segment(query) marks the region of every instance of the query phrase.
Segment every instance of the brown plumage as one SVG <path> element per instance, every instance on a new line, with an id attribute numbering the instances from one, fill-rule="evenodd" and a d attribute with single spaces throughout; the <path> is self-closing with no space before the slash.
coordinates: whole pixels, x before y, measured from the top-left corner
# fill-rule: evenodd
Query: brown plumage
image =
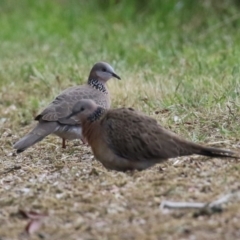
<path id="1" fill-rule="evenodd" d="M 128 108 L 123 108 L 107 110 L 97 105 L 91 100 L 84 99 L 75 104 L 69 117 L 75 115 L 81 124 L 83 129 L 83 135 L 87 140 L 96 158 L 107 168 L 121 171 L 132 170 L 136 169 L 141 170 L 145 169 L 157 163 L 159 163 L 170 158 L 195 154 L 213 157 L 224 157 L 239 158 L 239 153 L 233 151 L 222 149 L 209 147 L 205 147 L 183 139 L 172 132 L 163 128 L 156 120 L 133 110 Z"/>
<path id="2" fill-rule="evenodd" d="M 91 99 L 97 102 L 97 104 L 104 108 L 110 108 L 110 99 L 106 84 L 109 79 L 113 77 L 120 79 L 120 77 L 115 73 L 113 68 L 107 63 L 103 62 L 99 62 L 94 65 L 91 70 L 89 76 L 87 84 L 84 85 L 71 87 L 65 90 L 59 95 L 34 119 L 38 121 L 37 126 L 29 133 L 17 142 L 13 146 L 17 151 L 18 153 L 23 151 L 27 148 L 46 137 L 48 135 L 52 133 L 56 134 L 63 139 L 62 146 L 65 149 L 65 139 L 71 140 L 74 139 L 82 139 L 83 142 L 86 142 L 82 136 L 82 132 L 81 127 L 73 118 L 66 123 L 62 119 L 71 113 L 71 111 L 75 103 L 82 99 Z"/>

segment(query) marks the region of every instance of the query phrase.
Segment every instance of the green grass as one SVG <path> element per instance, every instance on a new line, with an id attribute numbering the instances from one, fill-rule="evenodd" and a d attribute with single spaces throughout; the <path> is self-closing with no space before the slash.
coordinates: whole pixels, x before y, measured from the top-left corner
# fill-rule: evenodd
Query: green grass
<path id="1" fill-rule="evenodd" d="M 98 233 L 101 239 L 113 239 L 113 234 L 120 234 L 122 239 L 134 239 L 140 236 L 155 240 L 160 233 L 166 238 L 187 239 L 184 229 L 189 227 L 197 239 L 204 239 L 210 231 L 212 239 L 237 238 L 237 229 L 233 223 L 227 234 L 222 220 L 239 219 L 239 211 L 234 203 L 223 215 L 205 217 L 205 223 L 198 219 L 192 219 L 189 213 L 183 213 L 182 217 L 177 217 L 175 213 L 164 215 L 157 208 L 162 199 L 192 200 L 210 200 L 227 191 L 237 189 L 239 180 L 239 163 L 217 160 L 204 162 L 197 169 L 201 172 L 207 172 L 211 177 L 210 191 L 204 192 L 199 191 L 206 181 L 195 169 L 194 162 L 188 160 L 176 167 L 169 163 L 163 163 L 164 173 L 159 172 L 158 166 L 142 173 L 120 174 L 106 170 L 98 163 L 91 161 L 90 149 L 72 143 L 66 151 L 60 149 L 59 138 L 50 137 L 17 157 L 11 156 L 12 144 L 30 128 L 34 116 L 42 109 L 61 91 L 69 86 L 84 83 L 93 64 L 102 60 L 109 62 L 122 78 L 121 82 L 109 81 L 113 107 L 128 106 L 133 107 L 150 115 L 160 121 L 164 126 L 193 141 L 239 149 L 240 123 L 240 12 L 240 8 L 236 1 L 225 0 L 221 1 L 162 0 L 140 1 L 115 0 L 103 1 L 51 0 L 32 1 L 1 0 L 0 5 L 0 112 L 1 172 L 16 164 L 22 166 L 21 170 L 4 174 L 2 182 L 12 179 L 12 184 L 8 190 L 3 187 L 0 192 L 5 196 L 0 200 L 6 218 L 0 216 L 0 225 L 8 223 L 6 229 L 0 230 L 0 239 L 15 239 L 23 229 L 23 221 L 10 216 L 20 208 L 38 209 L 49 212 L 51 216 L 49 222 L 42 231 L 47 235 L 62 239 L 65 235 L 81 233 L 86 239 L 95 238 Z M 58 187 L 66 196 L 63 201 L 56 198 L 53 178 L 62 186 L 72 185 L 65 193 L 64 187 Z M 119 202 L 107 191 L 113 189 L 115 185 L 126 203 Z M 18 190 L 25 187 L 33 189 L 32 196 L 20 194 Z M 108 218 L 105 228 L 94 230 L 94 226 Z M 43 182 L 31 183 L 31 179 L 39 179 L 43 173 L 47 176 Z M 108 211 L 108 204 L 113 205 L 113 216 Z M 181 178 L 181 171 L 189 173 L 188 177 Z M 77 228 L 74 224 L 76 219 L 83 222 Z M 58 222 L 62 227 L 62 231 L 56 232 Z M 91 173 L 93 168 L 97 170 L 97 176 Z M 121 204 L 122 213 L 116 205 Z M 189 192 L 189 188 L 195 188 L 194 192 Z M 80 206 L 74 208 L 76 201 Z M 8 234 L 9 229 L 15 230 Z"/>

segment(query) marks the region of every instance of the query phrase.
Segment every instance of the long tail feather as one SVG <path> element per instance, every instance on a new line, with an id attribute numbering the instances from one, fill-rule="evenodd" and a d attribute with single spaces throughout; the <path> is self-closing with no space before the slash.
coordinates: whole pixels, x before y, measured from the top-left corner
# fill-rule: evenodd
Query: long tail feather
<path id="1" fill-rule="evenodd" d="M 56 130 L 58 122 L 39 122 L 35 128 L 25 136 L 18 141 L 14 144 L 13 148 L 17 149 L 17 153 L 23 152 L 26 149 L 31 146 L 40 141 L 48 135 L 52 133 Z"/>
<path id="2" fill-rule="evenodd" d="M 207 147 L 196 144 L 195 143 L 192 149 L 193 149 L 193 153 L 200 155 L 208 156 L 213 157 L 218 157 L 225 158 L 223 157 L 236 158 L 240 158 L 240 153 L 236 151 L 228 150 L 219 148 L 211 147 Z"/>

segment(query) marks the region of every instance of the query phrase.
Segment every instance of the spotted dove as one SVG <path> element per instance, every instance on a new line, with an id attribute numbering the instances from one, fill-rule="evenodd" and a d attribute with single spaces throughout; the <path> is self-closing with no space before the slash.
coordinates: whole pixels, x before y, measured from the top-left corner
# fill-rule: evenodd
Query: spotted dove
<path id="1" fill-rule="evenodd" d="M 25 136 L 15 143 L 13 147 L 17 150 L 17 154 L 23 151 L 27 148 L 40 141 L 48 135 L 53 133 L 62 138 L 62 147 L 65 148 L 65 140 L 82 139 L 83 142 L 86 142 L 82 136 L 82 130 L 80 125 L 75 122 L 74 118 L 67 120 L 72 122 L 69 124 L 64 122 L 64 117 L 70 114 L 73 107 L 75 103 L 82 99 L 91 99 L 97 102 L 97 104 L 104 108 L 110 108 L 110 99 L 107 87 L 106 82 L 113 77 L 119 79 L 121 78 L 115 73 L 113 68 L 108 63 L 104 62 L 97 62 L 92 68 L 90 72 L 87 84 L 78 86 L 71 87 L 65 90 L 59 95 L 38 115 L 34 119 L 38 121 L 38 123 L 35 128 Z"/>
<path id="2" fill-rule="evenodd" d="M 120 171 L 133 170 L 142 170 L 168 159 L 181 156 L 185 156 L 194 154 L 212 157 L 224 157 L 239 158 L 239 153 L 233 151 L 211 147 L 206 147 L 183 139 L 172 132 L 164 128 L 154 119 L 140 113 L 130 108 L 122 108 L 106 110 L 91 100 L 85 99 L 75 104 L 71 113 L 66 119 L 75 115 L 82 127 L 84 136 L 91 147 L 96 159 L 100 161 L 106 168 Z"/>

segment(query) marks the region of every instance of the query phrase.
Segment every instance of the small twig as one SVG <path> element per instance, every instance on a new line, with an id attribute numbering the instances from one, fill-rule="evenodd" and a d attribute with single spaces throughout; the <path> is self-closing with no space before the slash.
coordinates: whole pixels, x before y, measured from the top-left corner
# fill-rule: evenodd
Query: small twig
<path id="1" fill-rule="evenodd" d="M 228 105 L 226 105 L 229 111 L 229 114 L 233 116 L 234 117 L 235 116 L 233 112 L 232 111 L 231 107 Z"/>
<path id="2" fill-rule="evenodd" d="M 235 197 L 238 199 L 240 199 L 240 192 L 234 192 L 236 193 L 231 193 L 223 196 L 215 201 L 205 203 L 197 202 L 180 202 L 166 201 L 162 201 L 160 208 L 162 210 L 166 208 L 171 209 L 208 209 L 213 210 L 217 208 L 219 209 L 221 206 L 223 204 L 227 202 L 231 199 Z"/>
<path id="3" fill-rule="evenodd" d="M 21 169 L 21 166 L 15 165 L 14 166 L 4 169 L 4 171 L 0 172 L 0 175 L 6 174 L 11 172 L 17 170 Z"/>
<path id="4" fill-rule="evenodd" d="M 183 80 L 182 78 L 179 82 L 178 80 L 178 83 L 175 89 L 175 93 L 177 93 L 179 88 L 183 81 Z"/>
<path id="5" fill-rule="evenodd" d="M 162 201 L 161 205 L 160 206 L 161 209 L 167 208 L 172 209 L 200 209 L 205 207 L 206 205 L 206 203 L 202 203 L 196 202 L 197 203 L 191 202 L 182 202 L 166 201 Z"/>

